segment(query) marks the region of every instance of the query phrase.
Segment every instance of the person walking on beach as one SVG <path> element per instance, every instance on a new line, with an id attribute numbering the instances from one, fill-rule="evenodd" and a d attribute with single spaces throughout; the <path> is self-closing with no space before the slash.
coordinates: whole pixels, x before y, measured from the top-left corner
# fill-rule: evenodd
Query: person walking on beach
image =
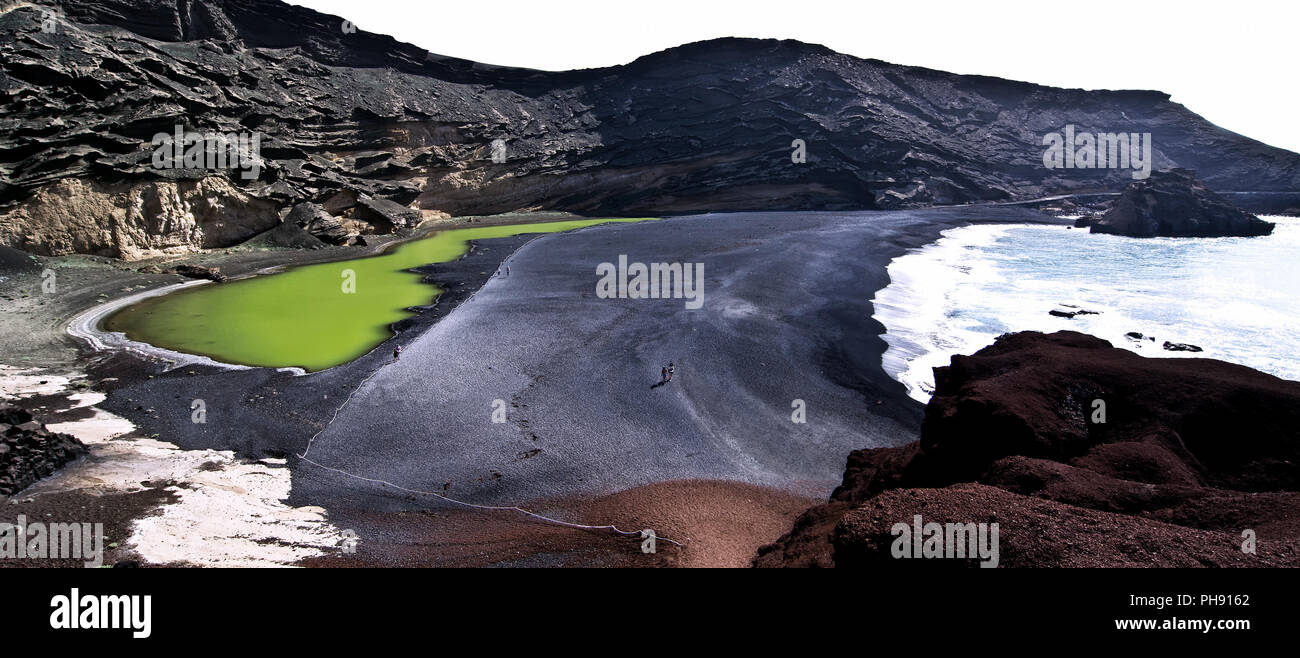
<path id="1" fill-rule="evenodd" d="M 661 370 L 661 383 L 666 383 L 668 379 L 668 370 L 665 366 Z"/>
<path id="2" fill-rule="evenodd" d="M 508 266 L 506 266 L 506 276 L 508 277 L 510 273 L 510 267 Z"/>
<path id="3" fill-rule="evenodd" d="M 675 369 L 674 365 L 671 361 L 667 369 L 667 381 L 671 381 Z"/>
<path id="4" fill-rule="evenodd" d="M 400 357 L 402 350 L 401 346 L 397 345 L 393 352 L 393 357 L 395 361 L 400 359 Z"/>

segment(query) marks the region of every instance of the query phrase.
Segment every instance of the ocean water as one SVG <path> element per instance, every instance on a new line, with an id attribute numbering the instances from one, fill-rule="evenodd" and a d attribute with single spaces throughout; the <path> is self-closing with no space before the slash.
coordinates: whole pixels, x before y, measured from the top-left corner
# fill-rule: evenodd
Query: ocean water
<path id="1" fill-rule="evenodd" d="M 1272 236 L 1252 238 L 1177 239 L 1165 238 L 1143 239 L 1091 234 L 1085 230 L 1033 225 L 980 225 L 947 230 L 937 242 L 893 260 L 888 270 L 892 282 L 873 298 L 876 317 L 885 325 L 888 348 L 882 360 L 886 372 L 904 384 L 913 398 L 927 402 L 933 390 L 932 367 L 946 365 L 953 353 L 969 354 L 989 344 L 1002 333 L 1029 330 L 1049 332 L 1066 329 L 1088 333 L 1147 357 L 1208 357 L 1241 364 L 1287 379 L 1300 380 L 1300 218 L 1266 217 L 1278 224 Z M 1048 311 L 1073 307 L 1099 312 L 1070 319 L 1051 316 Z M 1202 346 L 1202 353 L 1173 352 L 1162 349 L 1164 341 Z M 1127 339 L 1127 331 L 1155 337 L 1155 341 Z"/>

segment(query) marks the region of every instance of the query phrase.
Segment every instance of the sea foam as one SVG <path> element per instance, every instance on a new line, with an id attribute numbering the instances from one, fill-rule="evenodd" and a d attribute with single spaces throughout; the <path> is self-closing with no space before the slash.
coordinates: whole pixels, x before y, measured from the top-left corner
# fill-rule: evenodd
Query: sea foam
<path id="1" fill-rule="evenodd" d="M 969 354 L 989 344 L 1002 333 L 1030 330 L 1049 332 L 1068 329 L 1097 336 L 1148 357 L 1207 357 L 1238 363 L 1288 379 L 1300 379 L 1300 267 L 1300 218 L 1268 217 L 1278 225 L 1272 236 L 1247 238 L 1181 239 L 1167 238 L 1142 239 L 1094 234 L 1061 226 L 1023 225 L 976 225 L 944 231 L 939 241 L 895 259 L 888 268 L 891 282 L 872 299 L 876 318 L 886 326 L 883 366 L 887 373 L 905 385 L 912 397 L 925 403 L 933 391 L 932 367 L 946 365 L 953 354 Z M 1162 349 L 1164 341 L 1196 344 L 1204 353 L 1174 352 Z M 1096 315 L 1078 315 L 1072 319 L 1049 315 L 1052 309 L 1097 311 Z M 1154 341 L 1127 338 L 1128 331 L 1155 337 Z"/>

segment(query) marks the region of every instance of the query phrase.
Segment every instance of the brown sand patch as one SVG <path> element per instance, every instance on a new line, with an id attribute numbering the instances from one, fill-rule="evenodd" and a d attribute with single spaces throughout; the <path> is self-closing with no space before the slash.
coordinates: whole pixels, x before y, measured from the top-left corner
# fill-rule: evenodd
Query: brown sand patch
<path id="1" fill-rule="evenodd" d="M 613 524 L 628 532 L 651 528 L 659 538 L 654 555 L 642 553 L 640 535 L 621 535 L 608 530 L 583 530 L 544 523 L 515 512 L 470 510 L 442 507 L 417 512 L 349 514 L 340 524 L 356 523 L 358 539 L 355 554 L 337 553 L 300 562 L 304 566 L 329 567 L 674 567 L 748 567 L 756 548 L 777 539 L 800 513 L 816 500 L 778 490 L 730 481 L 678 480 L 643 486 L 594 499 L 550 501 L 524 506 L 547 516 L 593 525 Z M 678 547 L 661 538 L 682 542 Z"/>

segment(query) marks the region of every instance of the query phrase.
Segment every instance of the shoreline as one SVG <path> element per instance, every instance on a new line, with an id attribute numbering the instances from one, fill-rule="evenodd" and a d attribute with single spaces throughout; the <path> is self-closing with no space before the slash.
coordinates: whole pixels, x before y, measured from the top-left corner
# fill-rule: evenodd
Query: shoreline
<path id="1" fill-rule="evenodd" d="M 95 354 L 112 349 L 127 350 L 151 359 L 161 359 L 178 367 L 197 365 L 231 369 L 271 367 L 222 361 L 201 352 L 184 352 L 128 338 L 123 332 L 110 331 L 100 326 L 111 314 L 142 301 L 213 282 L 205 280 L 188 280 L 180 283 L 147 289 L 142 292 L 111 300 L 80 312 L 69 322 L 68 333 L 75 338 L 85 342 Z M 427 221 L 404 236 L 383 236 L 391 238 L 363 250 L 359 255 L 333 250 L 324 258 L 293 256 L 310 253 L 292 249 L 274 250 L 286 252 L 287 261 L 230 275 L 227 283 L 263 276 L 272 276 L 298 267 L 328 263 L 340 263 L 380 257 L 400 247 L 429 238 L 441 232 L 480 227 L 526 225 L 573 219 L 570 215 L 563 213 L 523 213 L 519 214 L 453 218 Z M 427 304 L 409 307 L 417 313 L 435 308 L 449 290 L 430 273 L 420 283 L 441 289 Z M 459 260 L 478 247 L 478 242 L 492 242 L 499 239 L 467 241 L 466 251 L 447 263 Z M 376 345 L 372 350 L 382 346 L 401 332 L 393 328 L 404 323 L 405 319 L 389 325 L 393 335 Z M 309 371 L 297 365 L 272 368 L 301 375 Z M 436 262 L 408 269 L 413 272 L 422 273 Z M 154 264 L 157 258 L 145 261 L 132 261 Z M 452 305 L 458 305 L 462 300 L 452 299 Z M 165 259 L 168 264 L 177 259 Z"/>
<path id="2" fill-rule="evenodd" d="M 121 333 L 92 328 L 107 315 L 139 300 L 212 282 L 138 273 L 141 263 L 107 262 L 102 269 L 96 257 L 72 257 L 75 266 L 92 274 L 87 278 L 129 293 L 100 303 L 100 288 L 83 289 L 63 300 L 73 317 L 43 327 L 64 329 L 53 338 L 75 343 L 74 355 L 30 368 L 0 365 L 4 397 L 36 412 L 38 420 L 53 430 L 72 434 L 87 443 L 91 452 L 11 497 L 0 499 L 0 520 L 12 521 L 21 513 L 80 519 L 78 510 L 98 509 L 94 517 L 106 519 L 106 533 L 117 547 L 105 552 L 108 562 L 229 566 L 292 566 L 323 551 L 337 550 L 338 530 L 328 523 L 323 508 L 284 505 L 292 487 L 285 458 L 273 454 L 259 456 L 202 448 L 188 448 L 147 437 L 159 435 L 125 417 L 140 419 L 142 407 L 109 411 L 104 399 L 124 381 L 145 382 L 173 371 L 206 372 L 264 370 L 296 376 L 305 374 L 300 368 L 264 368 L 219 362 L 202 355 L 188 354 L 126 339 Z M 192 257 L 225 267 L 235 262 L 233 280 L 276 273 L 290 267 L 376 256 L 439 231 L 499 224 L 533 224 L 564 218 L 548 214 L 497 218 L 489 222 L 444 221 L 360 251 L 353 248 L 330 249 L 325 253 L 283 249 L 197 254 Z M 205 517 L 217 519 L 230 515 L 229 505 L 243 505 L 242 497 L 252 504 L 246 515 L 257 518 L 266 507 L 281 507 L 287 525 L 280 530 L 257 525 L 207 527 L 205 547 L 218 535 L 228 535 L 222 551 L 183 560 L 184 549 L 163 547 L 178 523 L 196 532 Z M 444 292 L 419 310 L 429 319 L 440 318 L 473 294 L 475 273 L 488 249 L 478 243 L 512 242 L 513 238 L 470 242 L 466 253 L 440 267 L 415 268 L 430 277 L 445 277 Z M 307 552 L 283 550 L 296 528 L 324 528 L 298 537 Z M 72 564 L 6 560 L 3 566 L 81 566 Z M 127 288 L 119 284 L 144 278 L 155 285 Z M 161 468 L 171 475 L 161 480 L 145 475 Z M 237 538 L 258 536 L 260 531 L 273 533 L 258 541 Z M 209 505 L 223 505 L 227 510 L 198 511 Z M 306 538 L 312 536 L 331 537 L 326 542 Z M 79 400 L 88 395 L 96 398 L 92 403 Z M 145 548 L 128 541 L 146 540 Z M 221 493 L 242 490 L 248 495 Z M 456 266 L 474 253 L 476 258 Z"/>
<path id="3" fill-rule="evenodd" d="M 287 466 L 293 474 L 293 487 L 286 502 L 292 506 L 324 505 L 335 527 L 359 528 L 362 538 L 388 538 L 408 547 L 422 544 L 419 528 L 395 528 L 392 522 L 421 508 L 442 519 L 447 506 L 437 503 L 394 504 L 387 493 L 354 491 L 292 458 L 323 425 L 319 422 L 335 410 L 330 400 L 346 399 L 369 373 L 388 361 L 381 346 L 357 360 L 328 370 L 295 377 L 261 368 L 225 372 L 199 366 L 182 375 L 177 369 L 156 373 L 157 380 L 134 370 L 143 365 L 120 353 L 98 366 L 97 375 L 114 380 L 103 385 L 109 397 L 101 407 L 137 422 L 141 432 L 159 434 L 186 450 L 212 449 L 231 450 L 243 459 L 288 458 Z M 490 245 L 485 249 L 473 248 L 459 260 L 417 269 L 448 282 L 434 307 L 414 317 L 397 334 L 421 339 L 455 308 L 463 308 L 474 297 L 476 306 L 498 303 L 498 292 L 488 293 L 489 300 L 479 300 L 485 281 L 475 281 L 478 271 L 494 271 L 496 266 L 484 267 L 485 261 L 536 251 L 531 242 L 548 236 L 515 236 L 513 245 Z M 922 242 L 946 226 L 975 222 L 1005 223 L 1007 213 L 1050 223 L 1061 221 L 1028 211 L 1007 212 L 1001 209 L 976 208 L 951 210 L 862 213 L 814 213 L 812 218 L 828 227 L 841 225 L 840 217 L 859 216 L 873 223 L 894 217 L 908 230 L 850 222 L 838 230 L 877 232 L 889 239 L 888 251 L 904 248 L 902 243 Z M 829 385 L 851 391 L 855 397 L 878 397 L 877 389 L 886 383 L 875 377 L 862 379 L 864 365 L 879 370 L 879 360 L 871 366 L 871 350 L 847 344 L 836 347 L 840 361 L 822 361 Z M 210 416 L 239 418 L 238 427 L 194 426 L 188 422 L 190 398 L 206 397 Z M 909 406 L 892 404 L 869 412 L 886 423 L 919 423 L 918 411 L 901 412 Z M 771 213 L 750 227 L 751 215 L 730 215 L 723 223 L 737 223 L 751 232 L 781 225 L 781 213 Z M 604 486 L 605 494 L 561 496 L 556 500 L 571 501 L 573 512 L 581 508 L 580 500 L 597 501 L 603 496 L 643 490 L 634 486 Z M 806 490 L 821 497 L 836 482 L 843 457 L 836 449 L 833 459 L 835 476 Z M 525 495 L 510 497 L 515 504 L 530 504 L 550 499 L 546 486 Z M 724 229 L 707 225 L 725 216 L 715 216 L 691 227 L 714 236 Z M 855 329 L 883 345 L 870 322 Z M 646 478 L 645 485 L 666 485 L 681 478 Z M 867 279 L 879 282 L 884 273 L 882 267 Z M 684 481 L 711 481 L 709 477 L 691 479 L 689 470 Z M 605 538 L 596 538 L 601 546 L 615 546 Z M 704 216 L 660 222 L 690 222 Z M 160 413 L 140 414 L 140 409 L 159 409 Z M 509 524 L 497 514 L 492 523 Z M 903 404 L 897 391 L 888 397 Z M 342 507 L 339 494 L 352 501 Z M 901 386 L 890 380 L 889 388 Z"/>
<path id="4" fill-rule="evenodd" d="M 1181 242 L 1182 238 L 1135 238 L 1095 235 L 1082 231 L 1055 232 L 1051 227 L 1030 225 L 968 226 L 945 230 L 939 240 L 903 254 L 889 264 L 891 283 L 876 293 L 877 318 L 888 328 L 883 337 L 890 345 L 884 356 L 887 372 L 908 387 L 912 397 L 925 404 L 933 387 L 931 368 L 946 365 L 951 354 L 970 354 L 991 344 L 999 334 L 1027 331 L 1075 330 L 1097 336 L 1119 347 L 1149 358 L 1213 358 L 1236 363 L 1286 378 L 1281 355 L 1272 354 L 1273 368 L 1258 359 L 1244 358 L 1230 337 L 1250 328 L 1242 316 L 1251 304 L 1240 301 L 1235 323 L 1214 326 L 1223 334 L 1206 336 L 1207 323 L 1198 320 L 1195 308 L 1208 302 L 1186 302 L 1187 309 L 1176 316 L 1146 317 L 1116 300 L 1137 296 L 1166 306 L 1187 291 L 1167 291 L 1169 284 L 1137 264 L 1125 269 L 1135 281 L 1147 282 L 1116 289 L 1108 279 L 1076 272 L 1069 262 L 1024 269 L 1023 260 L 1039 257 L 1024 244 L 1065 242 L 1056 251 L 1074 254 L 1069 260 L 1096 261 L 1109 252 L 1129 248 L 1203 250 L 1223 267 L 1223 259 L 1234 254 L 1251 254 L 1226 262 L 1238 265 L 1290 247 L 1296 219 L 1278 216 L 1263 216 L 1282 227 L 1271 236 L 1244 238 L 1199 238 L 1194 242 Z M 1098 312 L 1073 318 L 1051 317 L 1049 311 L 1071 305 Z M 1203 352 L 1181 352 L 1160 349 L 1162 340 L 1201 345 Z M 1216 287 L 1212 272 L 1189 271 L 1200 287 Z M 1200 262 L 1177 251 L 1162 258 L 1184 262 Z M 1248 269 L 1241 269 L 1233 278 L 1260 278 Z M 1285 314 L 1266 298 L 1255 304 Z M 1140 332 L 1144 339 L 1132 339 L 1127 332 Z M 995 247 L 1002 241 L 1015 247 Z M 1039 285 L 1022 286 L 1028 280 Z"/>
<path id="5" fill-rule="evenodd" d="M 703 470 L 689 465 L 701 457 L 678 453 L 680 444 L 653 434 L 632 438 L 589 433 L 588 427 L 604 426 L 604 413 L 623 404 L 618 396 L 605 400 L 606 392 L 642 388 L 624 379 L 625 364 L 587 363 L 615 344 L 637 344 L 638 353 L 655 349 L 638 337 L 603 336 L 597 341 L 582 324 L 550 328 L 529 320 L 533 313 L 516 302 L 545 294 L 553 307 L 544 310 L 548 323 L 559 317 L 600 318 L 615 309 L 587 307 L 579 290 L 552 288 L 556 276 L 573 270 L 569 263 L 594 262 L 599 254 L 651 248 L 674 251 L 670 236 L 687 229 L 692 249 L 704 249 L 697 240 L 717 240 L 724 254 L 733 252 L 735 244 L 750 245 L 748 235 L 769 235 L 761 240 L 771 245 L 782 240 L 782 230 L 820 243 L 821 230 L 836 234 L 863 232 L 863 244 L 881 244 L 870 235 L 882 236 L 885 247 L 869 249 L 876 260 L 911 243 L 923 243 L 941 228 L 973 221 L 1005 223 L 1008 217 L 1052 223 L 1065 222 L 1033 213 L 960 210 L 890 213 L 740 214 L 723 220 L 716 216 L 662 220 L 663 232 L 647 242 L 645 230 L 626 225 L 548 243 L 544 261 L 538 259 L 539 242 L 515 254 L 517 269 L 530 275 L 515 282 L 493 282 L 447 324 L 420 336 L 397 368 L 364 385 L 336 425 L 313 444 L 313 458 L 363 477 L 380 478 L 417 490 L 448 489 L 456 497 L 486 504 L 524 504 L 570 493 L 579 499 L 637 490 L 640 486 L 689 478 L 711 480 L 731 471 L 721 463 Z M 804 344 L 797 348 L 801 365 L 793 367 L 810 385 L 847 398 L 840 404 L 821 399 L 815 408 L 846 413 L 855 419 L 837 441 L 867 432 L 893 444 L 912 441 L 920 421 L 920 405 L 905 398 L 900 385 L 885 377 L 871 355 L 879 338 L 872 324 L 853 319 L 867 315 L 865 301 L 855 295 L 862 286 L 819 266 L 813 284 L 829 274 L 853 301 L 853 307 L 813 314 L 787 335 L 805 335 L 804 322 L 823 327 L 810 333 L 823 333 L 826 325 L 853 327 L 855 337 L 847 342 Z M 323 472 L 294 482 L 302 485 L 303 501 L 347 494 L 330 512 L 363 535 L 377 533 L 386 538 L 402 533 L 400 519 L 424 509 L 446 509 L 435 501 L 409 500 L 384 489 Z M 461 402 L 436 395 L 425 405 L 406 400 L 402 393 L 413 385 L 401 370 L 432 348 L 441 372 L 449 381 L 464 381 L 512 400 L 512 421 L 523 439 L 477 424 L 474 395 Z M 766 467 L 732 477 L 762 486 L 780 482 L 779 489 L 802 488 L 813 497 L 825 496 L 839 481 L 847 449 L 818 451 L 825 461 L 816 479 L 801 483 L 787 475 L 764 474 Z M 548 348 L 567 355 L 556 364 L 525 351 L 491 355 L 457 338 L 469 334 L 488 344 L 574 341 L 585 346 L 582 354 L 566 347 Z M 751 451 L 736 443 L 735 427 L 706 427 L 686 432 L 725 451 L 759 455 L 784 443 L 754 445 Z M 624 455 L 615 473 L 592 463 L 594 470 L 586 469 L 575 455 L 627 449 L 653 451 L 649 474 L 634 455 Z M 418 468 L 420 458 L 409 468 L 394 463 L 376 471 L 388 453 L 410 455 L 428 445 L 439 445 L 438 478 Z M 717 303 L 719 317 L 728 322 L 756 318 L 761 309 L 726 301 Z M 774 269 L 765 276 L 791 286 L 805 279 Z M 558 425 L 544 420 L 574 405 L 572 420 Z M 698 374 L 747 366 L 743 364 L 698 365 Z M 664 395 L 697 397 L 683 369 L 680 393 Z M 404 427 L 435 428 L 451 425 L 428 436 L 412 436 Z M 767 378 L 738 373 L 727 381 L 762 382 Z M 577 401 L 563 393 L 576 387 L 593 399 Z M 632 307 L 626 311 L 634 325 L 648 319 Z M 434 361 L 421 360 L 408 368 L 425 373 Z M 797 464 L 810 456 L 776 459 L 774 464 Z M 867 280 L 881 281 L 884 272 L 872 266 Z M 743 345 L 734 345 L 718 354 L 729 359 Z M 745 251 L 744 259 L 769 265 L 765 259 Z M 584 373 L 582 383 L 566 379 L 568 372 Z M 629 417 L 615 426 L 622 428 L 641 423 Z M 421 534 L 405 535 L 405 541 L 419 545 Z M 548 281 L 545 292 L 531 287 L 540 280 Z M 541 454 L 520 460 L 515 451 Z M 681 466 L 655 466 L 670 458 Z M 847 445 L 858 447 L 872 444 L 851 439 Z M 686 421 L 713 424 L 706 416 Z M 474 374 L 462 374 L 461 358 Z M 788 417 L 788 397 L 779 413 Z M 587 254 L 588 242 L 601 251 Z M 509 317 L 524 312 L 515 325 Z M 436 418 L 426 410 L 436 406 Z M 799 317 L 793 308 L 786 317 Z M 763 293 L 748 288 L 743 294 Z M 430 386 L 422 377 L 421 390 Z M 711 414 L 715 403 L 705 405 Z"/>

